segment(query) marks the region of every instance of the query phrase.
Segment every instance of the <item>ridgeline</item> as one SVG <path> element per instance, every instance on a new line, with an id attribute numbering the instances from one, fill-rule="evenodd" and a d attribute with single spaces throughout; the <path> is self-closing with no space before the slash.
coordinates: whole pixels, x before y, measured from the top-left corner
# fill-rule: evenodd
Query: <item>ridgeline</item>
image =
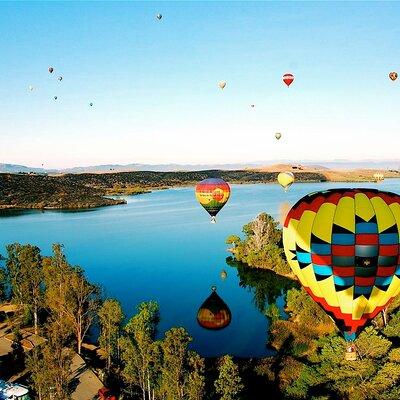
<path id="1" fill-rule="evenodd" d="M 141 171 L 100 174 L 69 174 L 52 176 L 39 174 L 0 174 L 0 209 L 79 209 L 121 204 L 126 202 L 122 199 L 112 199 L 104 196 L 121 195 L 132 195 L 146 193 L 152 190 L 183 186 L 193 185 L 206 178 L 213 177 L 219 177 L 231 183 L 275 183 L 278 172 L 266 172 L 241 170 L 233 171 L 209 170 L 205 171 L 159 172 Z M 297 182 L 313 182 L 326 181 L 326 177 L 322 173 L 306 172 L 295 172 Z"/>

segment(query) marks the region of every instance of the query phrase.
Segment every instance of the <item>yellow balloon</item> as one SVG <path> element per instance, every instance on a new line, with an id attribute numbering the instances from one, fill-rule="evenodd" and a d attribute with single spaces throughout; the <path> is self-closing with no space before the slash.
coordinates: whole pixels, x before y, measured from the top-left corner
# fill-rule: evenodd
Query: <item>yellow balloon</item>
<path id="1" fill-rule="evenodd" d="M 295 179 L 294 174 L 291 172 L 281 172 L 280 174 L 279 172 L 277 179 L 279 184 L 287 191 L 292 184 L 294 183 Z"/>

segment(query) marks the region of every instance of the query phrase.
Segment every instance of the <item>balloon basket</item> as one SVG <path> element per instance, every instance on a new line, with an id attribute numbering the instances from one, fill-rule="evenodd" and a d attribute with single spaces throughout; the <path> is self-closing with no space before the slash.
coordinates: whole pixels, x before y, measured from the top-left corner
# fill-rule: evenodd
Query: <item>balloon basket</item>
<path id="1" fill-rule="evenodd" d="M 210 223 L 211 222 L 213 224 L 215 224 L 217 222 L 215 217 L 211 217 Z"/>
<path id="2" fill-rule="evenodd" d="M 354 344 L 351 344 L 346 347 L 345 358 L 346 361 L 356 361 L 357 359 L 357 354 L 356 349 Z"/>

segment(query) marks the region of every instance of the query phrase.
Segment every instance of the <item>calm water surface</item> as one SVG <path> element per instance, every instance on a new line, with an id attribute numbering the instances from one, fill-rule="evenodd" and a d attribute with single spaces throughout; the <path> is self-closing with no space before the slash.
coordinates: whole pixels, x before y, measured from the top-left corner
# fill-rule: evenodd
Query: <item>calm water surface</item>
<path id="1" fill-rule="evenodd" d="M 270 273 L 246 273 L 226 264 L 227 254 L 225 240 L 228 235 L 241 233 L 242 226 L 261 212 L 265 211 L 278 219 L 300 198 L 309 192 L 336 187 L 367 187 L 399 192 L 400 180 L 394 179 L 378 184 L 346 184 L 323 183 L 294 185 L 287 194 L 277 185 L 233 185 L 230 203 L 218 214 L 218 224 L 209 224 L 208 214 L 195 202 L 193 188 L 171 189 L 138 196 L 127 197 L 128 204 L 79 212 L 36 211 L 16 213 L 0 217 L 0 254 L 5 254 L 5 245 L 14 242 L 31 243 L 40 247 L 44 254 L 50 254 L 52 243 L 58 242 L 64 244 L 69 261 L 84 268 L 89 279 L 102 285 L 107 295 L 120 299 L 127 316 L 133 315 L 137 303 L 155 299 L 160 305 L 161 317 L 160 334 L 173 326 L 184 326 L 194 338 L 193 347 L 204 356 L 216 356 L 227 353 L 239 356 L 260 357 L 272 352 L 266 347 L 268 322 L 262 311 L 265 301 L 276 301 L 281 308 L 284 303 L 283 291 Z M 210 293 L 210 287 L 215 284 L 218 288 L 218 293 L 229 306 L 232 312 L 232 323 L 226 329 L 219 331 L 207 331 L 198 326 L 196 316 L 198 308 Z M 221 280 L 220 272 L 224 268 L 229 275 L 225 281 Z"/>

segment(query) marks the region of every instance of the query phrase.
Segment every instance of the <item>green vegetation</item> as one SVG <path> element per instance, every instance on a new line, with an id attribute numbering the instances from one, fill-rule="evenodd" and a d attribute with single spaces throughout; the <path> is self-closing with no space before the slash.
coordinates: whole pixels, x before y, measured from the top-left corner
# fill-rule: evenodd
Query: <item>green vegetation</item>
<path id="1" fill-rule="evenodd" d="M 246 237 L 242 240 L 239 236 L 233 235 L 229 236 L 226 240 L 226 244 L 233 246 L 229 250 L 234 256 L 237 261 L 251 267 L 267 269 L 272 271 L 280 275 L 286 276 L 295 279 L 294 275 L 291 271 L 284 257 L 284 252 L 282 244 L 282 231 L 278 228 L 278 224 L 272 217 L 265 213 L 261 213 L 253 220 L 244 226 L 242 231 Z"/>
<path id="2" fill-rule="evenodd" d="M 96 207 L 120 204 L 125 204 L 125 201 L 121 199 L 113 199 L 105 197 L 107 191 L 94 187 L 90 187 L 76 181 L 72 178 L 68 179 L 62 176 L 55 176 L 16 174 L 0 174 L 0 209 L 71 209 L 92 208 Z"/>
<path id="3" fill-rule="evenodd" d="M 223 400 L 239 400 L 241 397 L 241 393 L 244 388 L 242 381 L 240 377 L 238 367 L 233 361 L 232 357 L 228 355 L 225 356 L 220 359 L 219 366 L 218 365 L 219 374 L 218 378 L 215 383 L 216 392 L 221 396 L 220 399 Z"/>

